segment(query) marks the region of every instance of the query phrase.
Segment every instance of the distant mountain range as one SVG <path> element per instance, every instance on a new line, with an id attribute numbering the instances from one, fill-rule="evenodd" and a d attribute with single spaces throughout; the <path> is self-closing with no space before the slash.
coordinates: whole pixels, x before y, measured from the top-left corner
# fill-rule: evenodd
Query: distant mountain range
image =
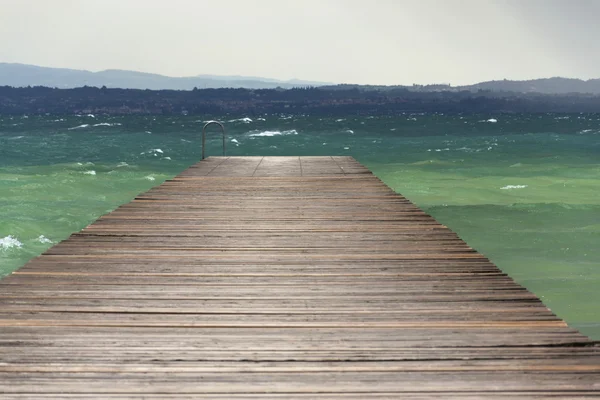
<path id="1" fill-rule="evenodd" d="M 108 70 L 97 72 L 58 68 L 52 68 L 12 63 L 0 63 L 0 86 L 11 86 L 16 87 L 39 86 L 62 88 L 73 88 L 86 86 L 134 89 L 169 90 L 184 90 L 216 88 L 272 89 L 278 87 L 288 89 L 296 87 L 319 86 L 329 89 L 354 87 L 366 90 L 386 91 L 396 89 L 404 89 L 416 92 L 454 92 L 465 91 L 476 92 L 480 91 L 555 94 L 584 93 L 600 95 L 600 79 L 582 80 L 556 77 L 552 78 L 521 81 L 502 80 L 485 82 L 463 86 L 437 85 L 389 86 L 355 85 L 337 85 L 330 83 L 299 80 L 294 79 L 286 81 L 258 77 L 236 76 L 200 75 L 189 77 L 172 77 L 156 74 L 122 70 Z"/>
<path id="2" fill-rule="evenodd" d="M 164 90 L 186 90 L 212 88 L 239 88 L 258 89 L 275 88 L 280 87 L 285 89 L 302 86 L 321 86 L 331 84 L 322 82 L 305 81 L 295 79 L 286 81 L 256 77 L 234 76 L 200 75 L 189 77 L 172 77 L 156 74 L 122 70 L 108 70 L 97 72 L 82 70 L 42 67 L 24 64 L 8 63 L 0 63 L 0 86 L 26 87 L 31 86 L 43 86 L 61 88 L 72 88 L 88 86 L 116 88 Z"/>

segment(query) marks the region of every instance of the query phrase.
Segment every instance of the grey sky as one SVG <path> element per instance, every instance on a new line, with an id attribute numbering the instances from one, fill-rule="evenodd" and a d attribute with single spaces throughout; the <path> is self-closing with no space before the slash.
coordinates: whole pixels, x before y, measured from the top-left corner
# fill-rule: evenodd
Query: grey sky
<path id="1" fill-rule="evenodd" d="M 600 79 L 600 0 L 267 0 L 0 0 L 0 62 L 17 62 L 47 66 L 97 70 L 115 68 L 152 72 L 174 76 L 186 76 L 199 74 L 248 75 L 285 79 L 294 78 L 338 82 L 384 84 L 439 83 L 463 84 L 495 79 L 525 79 L 556 76 Z"/>

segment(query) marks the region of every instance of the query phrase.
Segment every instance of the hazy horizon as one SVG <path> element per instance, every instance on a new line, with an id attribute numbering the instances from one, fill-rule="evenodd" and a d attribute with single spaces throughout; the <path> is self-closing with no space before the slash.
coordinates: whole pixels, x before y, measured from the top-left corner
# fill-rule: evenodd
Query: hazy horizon
<path id="1" fill-rule="evenodd" d="M 339 83 L 401 85 L 446 83 L 457 86 L 493 80 L 524 80 L 555 77 L 590 79 L 600 78 L 597 67 L 600 62 L 600 26 L 594 20 L 600 13 L 600 3 L 590 0 L 567 1 L 563 0 L 455 0 L 443 1 L 375 0 L 368 3 L 357 0 L 307 0 L 300 2 L 223 0 L 217 3 L 187 0 L 53 0 L 0 0 L 0 34 L 5 39 L 0 46 L 0 62 L 29 64 L 57 68 L 83 69 L 96 72 L 109 69 L 128 70 L 178 77 L 204 75 L 236 75 L 286 80 L 294 79 Z"/>
<path id="2" fill-rule="evenodd" d="M 126 70 L 119 68 L 110 68 L 97 70 L 63 67 L 56 67 L 41 65 L 37 65 L 15 62 L 6 64 L 13 64 L 22 65 L 30 67 L 51 68 L 63 69 L 77 71 L 83 71 L 95 73 L 100 73 L 108 71 L 117 71 L 139 73 L 163 76 L 167 78 L 188 78 L 201 77 L 230 78 L 244 78 L 256 80 L 263 80 L 268 81 L 272 80 L 284 83 L 296 81 L 300 81 L 304 82 L 313 80 L 305 79 L 302 77 L 294 77 L 287 79 L 281 79 L 268 76 L 251 76 L 240 74 L 235 74 L 225 75 L 210 73 L 202 73 L 186 76 L 176 76 L 160 74 L 156 72 L 149 71 Z M 563 76 L 541 76 L 528 79 L 517 79 L 513 81 L 539 80 L 559 78 L 570 79 L 577 79 L 587 81 L 600 79 L 600 73 L 598 78 L 581 79 L 583 78 Z M 332 82 L 312 81 L 327 85 L 348 84 L 356 84 L 353 82 Z M 449 82 L 414 82 L 414 84 L 428 85 L 445 84 Z M 452 87 L 463 86 L 468 86 L 486 82 L 485 81 L 467 83 L 463 85 L 451 85 Z M 490 79 L 490 81 L 501 81 L 505 78 Z M 390 84 L 389 86 L 394 86 L 394 84 Z M 368 83 L 365 85 L 373 85 Z M 0 61 L 0 64 L 4 63 Z"/>

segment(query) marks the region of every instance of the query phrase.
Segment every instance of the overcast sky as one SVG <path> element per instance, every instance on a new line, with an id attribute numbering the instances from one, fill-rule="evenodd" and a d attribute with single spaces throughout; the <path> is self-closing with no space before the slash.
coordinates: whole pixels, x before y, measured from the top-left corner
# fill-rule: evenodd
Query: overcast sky
<path id="1" fill-rule="evenodd" d="M 89 70 L 126 69 L 178 76 L 204 74 L 245 75 L 284 79 L 296 78 L 340 83 L 383 84 L 448 83 L 455 85 L 495 79 L 523 79 L 558 76 L 600 79 L 600 0 L 204 0 L 0 0 L 0 61 Z"/>

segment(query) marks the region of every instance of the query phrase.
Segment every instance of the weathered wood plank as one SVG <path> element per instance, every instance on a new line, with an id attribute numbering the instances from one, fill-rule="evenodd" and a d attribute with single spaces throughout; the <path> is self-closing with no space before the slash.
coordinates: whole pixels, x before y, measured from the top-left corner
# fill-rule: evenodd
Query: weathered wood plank
<path id="1" fill-rule="evenodd" d="M 390 189 L 351 157 L 210 157 L 110 213 L 0 281 L 0 390 L 3 398 L 94 398 L 361 399 L 600 398 L 600 346 L 567 326 L 530 293 L 434 219 Z"/>

